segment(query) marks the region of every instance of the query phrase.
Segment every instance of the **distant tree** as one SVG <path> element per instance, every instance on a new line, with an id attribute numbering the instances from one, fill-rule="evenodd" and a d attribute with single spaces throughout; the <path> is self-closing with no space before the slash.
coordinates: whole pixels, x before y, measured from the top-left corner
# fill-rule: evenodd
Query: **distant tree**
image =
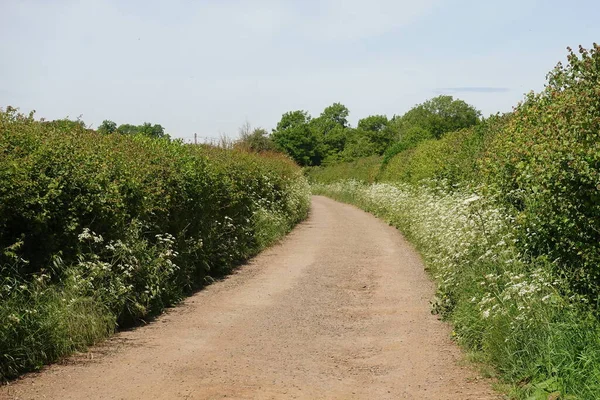
<path id="1" fill-rule="evenodd" d="M 300 111 L 285 112 L 272 135 L 272 139 L 278 149 L 288 154 L 301 166 L 319 165 L 322 158 L 322 148 L 320 139 L 310 126 L 311 116 L 305 111 Z"/>
<path id="2" fill-rule="evenodd" d="M 272 151 L 276 150 L 276 146 L 265 129 L 259 128 L 252 129 L 251 125 L 247 121 L 239 130 L 239 135 L 240 137 L 236 142 L 234 146 L 237 148 L 241 148 L 246 150 L 255 152 Z"/>
<path id="3" fill-rule="evenodd" d="M 146 122 L 142 125 L 122 124 L 118 126 L 115 122 L 108 120 L 104 120 L 98 128 L 98 132 L 106 134 L 117 133 L 125 135 L 132 135 L 141 134 L 149 137 L 158 138 L 169 138 L 164 129 L 160 124 L 153 124 Z"/>
<path id="4" fill-rule="evenodd" d="M 117 130 L 117 125 L 115 122 L 108 120 L 104 120 L 98 128 L 97 131 L 104 134 L 111 134 L 116 132 Z"/>
<path id="5" fill-rule="evenodd" d="M 334 103 L 323 110 L 319 117 L 310 121 L 311 130 L 318 136 L 322 144 L 322 151 L 324 160 L 330 162 L 338 160 L 340 155 L 344 148 L 346 143 L 349 125 L 347 120 L 349 113 L 348 108 L 340 103 Z"/>
<path id="6" fill-rule="evenodd" d="M 350 130 L 345 148 L 339 155 L 340 160 L 345 161 L 351 161 L 358 158 L 367 157 L 378 153 L 379 151 L 375 143 L 372 142 L 366 132 L 360 129 Z"/>
<path id="7" fill-rule="evenodd" d="M 478 124 L 481 120 L 481 113 L 477 109 L 463 101 L 446 95 L 442 95 L 415 106 L 401 117 L 395 116 L 390 120 L 388 127 L 392 140 L 385 152 L 384 162 L 388 161 L 396 154 L 414 147 L 422 141 L 430 139 L 438 139 L 446 133 L 460 130 Z"/>
<path id="8" fill-rule="evenodd" d="M 358 123 L 358 128 L 365 131 L 375 132 L 379 132 L 388 126 L 389 122 L 387 116 L 383 115 L 374 115 L 361 119 Z"/>
<path id="9" fill-rule="evenodd" d="M 344 128 L 348 127 L 348 119 L 349 112 L 348 108 L 340 103 L 335 103 L 330 106 L 325 108 L 319 117 L 327 121 L 332 122 L 341 126 Z"/>
<path id="10" fill-rule="evenodd" d="M 461 100 L 456 100 L 451 96 L 445 95 L 441 95 L 416 106 L 406 113 L 402 118 L 402 123 L 405 128 L 412 126 L 418 126 L 430 132 L 433 137 L 439 138 L 445 133 L 455 131 L 475 125 L 480 122 L 481 113 L 472 106 Z"/>
<path id="11" fill-rule="evenodd" d="M 163 138 L 166 136 L 164 128 L 159 124 L 153 124 L 146 122 L 137 128 L 137 133 L 150 137 L 155 138 Z"/>
<path id="12" fill-rule="evenodd" d="M 340 157 L 341 152 L 345 149 L 348 136 L 349 128 L 345 128 L 339 124 L 335 124 L 325 135 L 322 134 L 316 122 L 311 127 L 317 134 L 320 138 L 322 145 L 323 158 L 328 162 L 337 161 Z M 312 122 L 320 120 L 316 119 Z"/>
<path id="13" fill-rule="evenodd" d="M 138 133 L 138 131 L 139 127 L 135 125 L 129 124 L 121 124 L 123 125 L 119 125 L 117 129 L 117 133 L 125 135 L 133 135 Z"/>
<path id="14" fill-rule="evenodd" d="M 41 121 L 42 125 L 46 127 L 50 127 L 66 131 L 86 131 L 87 127 L 84 121 L 79 118 L 76 120 L 71 120 L 67 118 L 62 119 L 49 121 Z"/>
<path id="15" fill-rule="evenodd" d="M 383 154 L 386 149 L 394 139 L 395 134 L 394 130 L 390 127 L 390 122 L 386 116 L 382 115 L 373 115 L 359 120 L 357 129 L 357 133 L 365 136 L 372 145 L 373 152 L 372 155 L 376 154 L 380 155 Z"/>
<path id="16" fill-rule="evenodd" d="M 384 152 L 384 164 L 390 161 L 395 155 L 399 153 L 415 147 L 424 140 L 433 139 L 431 132 L 419 126 L 408 126 L 402 130 L 400 139 L 387 147 Z"/>
<path id="17" fill-rule="evenodd" d="M 298 110 L 297 111 L 293 111 L 283 114 L 281 119 L 279 123 L 277 124 L 276 131 L 282 131 L 294 127 L 307 124 L 310 122 L 311 118 L 307 111 Z"/>

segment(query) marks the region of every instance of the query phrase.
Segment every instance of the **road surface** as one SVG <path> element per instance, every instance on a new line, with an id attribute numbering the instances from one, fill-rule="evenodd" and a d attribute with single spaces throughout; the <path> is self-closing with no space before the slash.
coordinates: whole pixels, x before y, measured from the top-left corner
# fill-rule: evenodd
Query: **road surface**
<path id="1" fill-rule="evenodd" d="M 322 197 L 314 197 L 311 216 L 279 244 L 264 252 L 229 277 L 206 288 L 146 326 L 120 333 L 102 345 L 0 388 L 0 399 L 230 399 L 489 399 L 496 398 L 489 381 L 479 378 L 474 370 L 464 366 L 463 355 L 450 338 L 450 328 L 430 313 L 429 302 L 435 289 L 426 274 L 419 256 L 395 229 L 359 209 Z"/>

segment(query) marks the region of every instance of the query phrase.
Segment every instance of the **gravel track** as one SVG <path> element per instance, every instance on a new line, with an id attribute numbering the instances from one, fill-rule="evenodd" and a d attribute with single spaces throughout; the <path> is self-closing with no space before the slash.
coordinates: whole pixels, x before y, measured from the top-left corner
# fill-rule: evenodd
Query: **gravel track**
<path id="1" fill-rule="evenodd" d="M 398 231 L 359 209 L 322 197 L 314 196 L 310 217 L 280 243 L 264 252 L 226 279 L 204 289 L 144 327 L 120 333 L 99 346 L 0 388 L 0 399 L 217 399 L 228 398 L 251 399 L 496 399 L 490 383 L 464 364 L 462 353 L 450 339 L 450 328 L 430 313 L 429 306 L 434 290 L 419 257 Z"/>

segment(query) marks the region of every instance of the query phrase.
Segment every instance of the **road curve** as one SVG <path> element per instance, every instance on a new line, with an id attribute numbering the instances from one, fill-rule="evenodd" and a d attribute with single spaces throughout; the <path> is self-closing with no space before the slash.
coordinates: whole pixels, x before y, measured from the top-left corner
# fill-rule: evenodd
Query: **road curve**
<path id="1" fill-rule="evenodd" d="M 430 314 L 428 302 L 434 289 L 417 254 L 395 229 L 358 209 L 323 197 L 313 197 L 311 216 L 279 244 L 264 252 L 225 280 L 209 286 L 145 327 L 120 333 L 102 345 L 0 388 L 0 399 L 217 399 L 228 398 L 251 399 L 497 399 L 488 381 L 478 378 L 474 371 L 461 365 L 462 353 L 451 340 L 448 326 Z"/>

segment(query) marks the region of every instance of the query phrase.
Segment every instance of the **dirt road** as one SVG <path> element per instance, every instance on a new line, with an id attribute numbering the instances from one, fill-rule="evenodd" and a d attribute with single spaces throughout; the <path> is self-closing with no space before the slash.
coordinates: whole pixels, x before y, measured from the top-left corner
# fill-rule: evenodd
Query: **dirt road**
<path id="1" fill-rule="evenodd" d="M 0 388 L 0 399 L 215 399 L 230 398 L 253 399 L 487 399 L 496 398 L 487 381 L 478 379 L 473 371 L 460 365 L 462 355 L 450 338 L 449 328 L 430 314 L 428 302 L 434 290 L 424 271 L 420 259 L 395 229 L 356 208 L 321 197 L 314 197 L 311 217 L 296 229 L 280 244 L 266 251 L 232 276 L 203 290 L 147 326 L 120 334 L 89 352 Z"/>

